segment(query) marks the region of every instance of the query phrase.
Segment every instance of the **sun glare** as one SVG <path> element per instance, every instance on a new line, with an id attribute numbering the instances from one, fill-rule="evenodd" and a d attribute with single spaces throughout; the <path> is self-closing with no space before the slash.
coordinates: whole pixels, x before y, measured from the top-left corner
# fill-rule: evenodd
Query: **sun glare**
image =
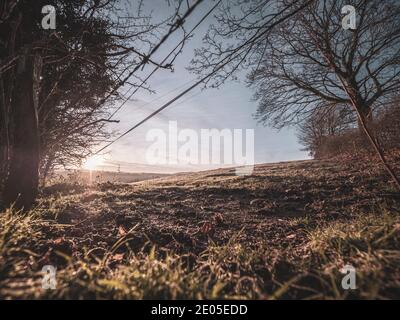
<path id="1" fill-rule="evenodd" d="M 102 157 L 98 155 L 94 155 L 86 159 L 86 160 L 83 165 L 83 168 L 90 170 L 94 170 L 96 169 L 103 164 L 104 160 L 103 157 Z"/>

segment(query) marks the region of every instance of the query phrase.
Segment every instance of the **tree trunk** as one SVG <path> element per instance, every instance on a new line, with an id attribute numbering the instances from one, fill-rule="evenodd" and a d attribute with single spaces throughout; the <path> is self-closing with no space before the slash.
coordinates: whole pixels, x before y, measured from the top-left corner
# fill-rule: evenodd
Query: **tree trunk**
<path id="1" fill-rule="evenodd" d="M 35 71 L 37 67 L 36 59 L 32 55 L 25 54 L 18 62 L 17 72 L 12 96 L 10 133 L 12 144 L 10 156 L 10 163 L 8 175 L 6 179 L 3 194 L 3 199 L 6 207 L 13 205 L 18 209 L 29 210 L 32 206 L 37 195 L 38 190 L 39 172 L 39 139 L 38 124 L 37 105 L 35 97 Z"/>
<path id="2" fill-rule="evenodd" d="M 357 115 L 358 119 L 359 128 L 364 132 L 379 158 L 386 170 L 392 178 L 398 191 L 400 191 L 400 181 L 396 174 L 394 170 L 389 163 L 386 158 L 383 151 L 376 140 L 370 128 L 372 117 L 372 111 L 370 107 L 368 108 L 362 107 L 364 106 L 356 101 L 354 93 L 358 91 L 357 90 L 347 85 L 346 81 L 339 76 L 338 77 L 342 84 L 344 91 L 346 92 Z"/>
<path id="3" fill-rule="evenodd" d="M 355 107 L 356 111 L 358 114 L 358 119 L 361 126 L 361 128 L 366 135 L 369 141 L 375 150 L 385 168 L 389 174 L 392 178 L 398 190 L 399 192 L 400 190 L 400 181 L 396 174 L 394 170 L 388 162 L 385 156 L 383 151 L 379 145 L 376 139 L 371 131 L 368 121 L 360 111 Z"/>
<path id="4" fill-rule="evenodd" d="M 372 126 L 373 120 L 371 108 L 369 107 L 370 108 L 365 108 L 357 109 L 360 111 L 358 111 L 364 120 L 365 123 L 368 128 L 370 129 L 371 133 L 373 133 Z M 359 116 L 357 121 L 358 123 L 358 128 L 360 132 L 361 135 L 363 136 L 365 133 L 362 122 L 361 121 Z"/>
<path id="5" fill-rule="evenodd" d="M 0 75 L 0 107 L 1 113 L 0 122 L 0 158 L 0 189 L 3 185 L 5 176 L 8 169 L 9 149 L 8 126 L 8 115 L 5 94 L 4 82 L 2 77 Z"/>

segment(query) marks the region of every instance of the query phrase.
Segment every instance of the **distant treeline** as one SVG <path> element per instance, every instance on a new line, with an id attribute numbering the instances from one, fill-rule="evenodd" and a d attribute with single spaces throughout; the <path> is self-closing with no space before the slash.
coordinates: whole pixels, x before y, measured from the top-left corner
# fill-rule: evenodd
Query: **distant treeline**
<path id="1" fill-rule="evenodd" d="M 309 120 L 300 125 L 299 139 L 305 150 L 309 151 L 311 156 L 317 159 L 337 157 L 362 157 L 374 154 L 374 151 L 365 134 L 358 126 L 358 121 L 354 114 L 345 111 L 344 107 L 337 106 L 320 113 L 312 115 Z M 400 98 L 398 98 L 387 105 L 380 108 L 372 113 L 368 124 L 372 131 L 376 140 L 382 149 L 392 155 L 398 154 L 400 150 Z"/>

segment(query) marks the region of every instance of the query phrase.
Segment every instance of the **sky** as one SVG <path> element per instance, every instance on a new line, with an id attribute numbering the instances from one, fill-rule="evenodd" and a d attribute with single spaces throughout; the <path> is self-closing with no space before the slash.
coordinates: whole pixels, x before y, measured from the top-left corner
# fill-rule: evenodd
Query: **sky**
<path id="1" fill-rule="evenodd" d="M 297 139 L 295 128 L 286 128 L 278 130 L 260 124 L 254 117 L 257 107 L 257 102 L 252 100 L 253 90 L 244 83 L 245 74 L 239 74 L 239 81 L 231 81 L 217 89 L 205 89 L 197 88 L 151 119 L 118 141 L 102 152 L 97 165 L 97 169 L 114 171 L 119 170 L 129 172 L 149 172 L 170 173 L 186 171 L 197 171 L 223 167 L 233 165 L 222 162 L 215 164 L 189 164 L 178 159 L 178 163 L 154 164 L 150 163 L 146 155 L 154 141 L 146 140 L 146 135 L 153 129 L 161 129 L 168 135 L 169 121 L 176 121 L 179 130 L 189 128 L 194 130 L 200 134 L 200 129 L 254 129 L 254 160 L 256 164 L 305 159 L 309 158 L 307 152 L 302 151 Z M 157 93 L 150 94 L 144 90 L 140 90 L 134 95 L 135 101 L 130 101 L 116 114 L 115 119 L 121 121 L 117 124 L 110 124 L 109 129 L 122 133 L 147 116 L 153 111 L 191 85 L 196 76 L 186 69 L 194 55 L 194 49 L 202 47 L 202 39 L 208 28 L 215 20 L 210 15 L 196 30 L 193 37 L 176 60 L 174 66 L 174 72 L 159 69 L 151 78 L 147 84 Z M 155 20 L 166 16 L 171 10 L 164 1 L 158 0 L 146 1 L 146 10 L 151 10 Z M 196 10 L 187 21 L 186 27 L 188 31 L 212 6 L 215 2 L 205 1 Z M 159 62 L 180 41 L 179 33 L 168 41 L 155 57 Z M 150 73 L 153 67 L 148 64 L 142 72 L 142 76 Z M 198 153 L 202 152 L 201 142 Z"/>

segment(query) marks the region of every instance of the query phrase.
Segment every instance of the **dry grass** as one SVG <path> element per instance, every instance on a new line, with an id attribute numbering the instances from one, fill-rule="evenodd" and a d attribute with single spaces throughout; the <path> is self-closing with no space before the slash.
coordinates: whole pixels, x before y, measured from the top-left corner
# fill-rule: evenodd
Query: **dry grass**
<path id="1" fill-rule="evenodd" d="M 400 278 L 400 243 L 399 199 L 394 189 L 380 171 L 361 164 L 305 161 L 257 166 L 253 176 L 238 177 L 229 169 L 176 176 L 138 183 L 132 185 L 102 184 L 91 187 L 78 184 L 67 184 L 46 189 L 36 208 L 30 213 L 23 215 L 10 209 L 0 215 L 0 297 L 12 299 L 21 298 L 185 299 L 226 298 L 261 299 L 294 299 L 399 298 Z M 347 291 L 340 288 L 341 276 L 339 269 L 350 262 L 357 269 L 357 290 Z M 41 290 L 42 266 L 51 264 L 57 267 L 57 290 Z"/>

